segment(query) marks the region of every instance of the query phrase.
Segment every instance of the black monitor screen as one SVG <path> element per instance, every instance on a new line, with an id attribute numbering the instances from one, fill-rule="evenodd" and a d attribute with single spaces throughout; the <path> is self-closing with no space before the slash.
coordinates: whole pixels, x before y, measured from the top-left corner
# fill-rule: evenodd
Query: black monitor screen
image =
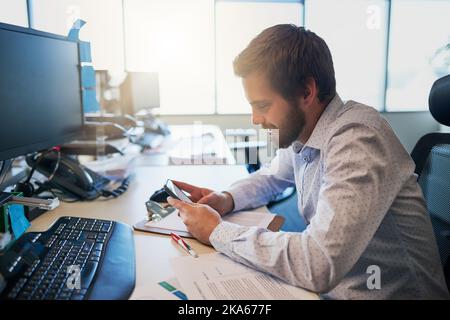
<path id="1" fill-rule="evenodd" d="M 0 160 L 8 159 L 21 155 L 53 147 L 76 137 L 82 130 L 83 120 L 80 81 L 78 44 L 60 37 L 23 28 L 0 24 Z"/>

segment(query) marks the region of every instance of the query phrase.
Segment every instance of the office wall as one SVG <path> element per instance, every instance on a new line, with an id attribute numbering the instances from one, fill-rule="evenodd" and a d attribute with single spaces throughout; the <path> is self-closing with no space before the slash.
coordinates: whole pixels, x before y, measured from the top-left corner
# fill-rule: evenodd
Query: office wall
<path id="1" fill-rule="evenodd" d="M 440 126 L 438 122 L 435 121 L 429 112 L 391 112 L 382 114 L 387 120 L 409 153 L 411 152 L 419 138 L 427 133 L 440 130 Z"/>

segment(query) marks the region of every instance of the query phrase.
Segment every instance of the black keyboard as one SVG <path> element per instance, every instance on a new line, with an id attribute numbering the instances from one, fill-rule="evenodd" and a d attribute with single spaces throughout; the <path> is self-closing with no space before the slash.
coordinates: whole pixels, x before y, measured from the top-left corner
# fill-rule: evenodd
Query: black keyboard
<path id="1" fill-rule="evenodd" d="M 71 217 L 61 217 L 48 231 L 41 233 L 26 233 L 21 237 L 4 253 L 0 255 L 0 272 L 3 278 L 4 285 L 0 287 L 0 299 L 51 300 L 67 300 L 128 299 L 134 289 L 135 281 L 135 265 L 134 242 L 132 230 L 128 225 L 113 221 Z"/>

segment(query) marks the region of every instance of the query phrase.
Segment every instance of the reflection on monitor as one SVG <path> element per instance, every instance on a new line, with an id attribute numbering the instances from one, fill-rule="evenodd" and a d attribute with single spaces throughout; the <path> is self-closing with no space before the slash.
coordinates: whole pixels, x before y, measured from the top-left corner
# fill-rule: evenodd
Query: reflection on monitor
<path id="1" fill-rule="evenodd" d="M 0 23 L 0 106 L 1 110 L 0 125 L 0 160 L 10 159 L 22 155 L 46 149 L 63 143 L 75 138 L 81 133 L 83 124 L 83 117 L 80 82 L 78 42 L 70 41 L 63 37 L 30 29 Z"/>

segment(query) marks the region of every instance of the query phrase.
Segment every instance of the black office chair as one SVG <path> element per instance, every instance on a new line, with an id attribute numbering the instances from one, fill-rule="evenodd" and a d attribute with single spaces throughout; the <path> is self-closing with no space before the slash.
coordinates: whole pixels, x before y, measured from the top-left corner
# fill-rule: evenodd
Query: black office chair
<path id="1" fill-rule="evenodd" d="M 450 290 L 450 133 L 434 132 L 424 136 L 418 141 L 411 154 L 416 166 L 415 172 L 419 175 L 419 183 L 423 191 L 432 223 L 437 242 L 446 280 L 447 286 Z M 444 125 L 450 126 L 450 74 L 435 81 L 431 89 L 429 97 L 429 108 L 431 113 L 435 120 Z"/>

